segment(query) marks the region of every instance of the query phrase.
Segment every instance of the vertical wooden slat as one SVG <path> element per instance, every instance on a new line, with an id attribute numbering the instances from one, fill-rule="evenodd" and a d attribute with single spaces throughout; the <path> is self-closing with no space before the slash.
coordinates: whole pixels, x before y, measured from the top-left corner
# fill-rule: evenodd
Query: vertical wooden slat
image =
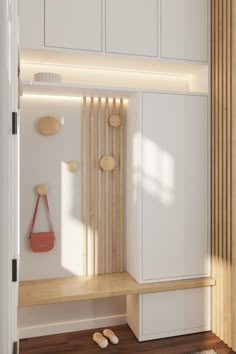
<path id="1" fill-rule="evenodd" d="M 106 171 L 105 174 L 105 272 L 109 274 L 110 264 L 110 244 L 109 240 L 110 228 L 110 220 L 109 215 L 110 211 L 109 186 L 109 172 Z M 109 103 L 108 98 L 106 98 L 105 107 L 105 121 L 104 119 L 105 127 L 105 154 L 109 156 L 109 107 Z"/>
<path id="2" fill-rule="evenodd" d="M 236 295 L 236 236 L 235 238 L 236 230 L 236 220 L 235 216 L 236 212 L 236 123 L 236 104 L 235 100 L 236 88 L 236 5 L 235 0 L 231 0 L 231 10 L 232 10 L 230 19 L 231 23 L 232 32 L 231 33 L 231 61 L 231 89 L 231 121 L 231 162 L 231 246 L 231 251 L 230 255 L 231 259 L 231 275 L 230 279 L 232 292 L 231 290 L 232 322 L 232 329 L 231 333 L 232 337 L 232 347 L 235 352 L 236 348 L 236 303 L 235 299 Z"/>
<path id="3" fill-rule="evenodd" d="M 97 232 L 98 238 L 97 242 L 98 246 L 98 274 L 102 274 L 102 175 L 101 168 L 98 168 L 97 181 L 97 223 L 98 227 Z M 98 99 L 97 128 L 97 144 L 98 160 L 99 162 L 102 156 L 102 115 L 101 98 Z"/>
<path id="4" fill-rule="evenodd" d="M 223 221 L 222 220 L 223 228 L 222 248 L 223 250 L 222 254 L 223 262 L 223 270 L 222 268 L 223 276 L 223 287 L 222 291 L 223 301 L 223 329 L 222 334 L 226 342 L 228 342 L 228 315 L 227 292 L 228 292 L 227 285 L 227 278 L 226 274 L 227 262 L 227 257 L 226 253 L 227 247 L 227 156 L 226 152 L 227 140 L 227 133 L 226 129 L 227 123 L 227 4 L 224 6 L 222 6 L 223 20 L 222 32 L 223 42 L 223 47 L 222 54 L 223 58 L 222 77 L 223 83 L 222 87 L 223 91 L 222 95 L 223 101 L 223 113 L 222 134 L 222 138 L 223 142 L 222 147 L 222 163 L 223 167 L 222 171 L 223 175 L 222 177 L 223 187 L 223 200 L 222 207 L 223 211 L 222 215 Z"/>
<path id="5" fill-rule="evenodd" d="M 87 153 L 86 124 L 86 97 L 83 97 L 82 114 L 82 218 L 83 240 L 83 274 L 87 276 Z"/>
<path id="6" fill-rule="evenodd" d="M 216 276 L 216 272 L 215 267 L 216 267 L 215 256 L 215 249 L 216 245 L 215 240 L 215 184 L 215 126 L 215 94 L 214 90 L 215 86 L 215 10 L 215 0 L 211 0 L 211 35 L 212 33 L 211 42 L 212 49 L 211 54 L 211 77 L 212 83 L 211 88 L 212 86 L 211 103 L 211 211 L 212 209 L 211 218 L 211 231 L 212 235 L 211 248 L 212 270 L 212 275 L 215 280 Z M 213 308 L 212 315 L 212 329 L 214 333 L 216 330 L 216 312 L 214 311 L 216 302 L 216 289 L 214 286 L 212 289 L 212 310 Z"/>
<path id="7" fill-rule="evenodd" d="M 232 113 L 233 102 L 232 99 L 232 79 L 233 75 L 232 58 L 232 29 L 233 25 L 232 20 L 232 0 L 227 1 L 221 0 L 212 0 L 212 34 L 212 75 L 211 79 L 212 85 L 212 274 L 216 281 L 216 286 L 212 290 L 212 331 L 223 340 L 231 347 L 236 345 L 233 340 L 234 329 L 236 317 L 236 310 L 234 317 L 233 304 L 234 304 L 233 297 L 235 291 L 233 287 L 232 280 L 234 275 L 233 270 L 232 252 L 233 246 L 233 231 L 232 227 L 234 219 L 232 213 L 232 203 L 234 171 L 232 138 L 236 132 L 233 128 Z M 234 14 L 236 15 L 236 5 Z M 236 26 L 234 23 L 235 31 L 236 33 Z"/>
<path id="8" fill-rule="evenodd" d="M 232 71 L 232 37 L 231 33 L 232 29 L 232 0 L 228 0 L 227 3 L 227 74 L 226 72 L 227 78 L 227 270 L 226 268 L 227 276 L 227 285 L 228 293 L 227 291 L 228 314 L 228 345 L 232 348 L 232 283 L 231 278 L 232 274 L 231 270 L 232 264 L 232 258 L 231 254 L 232 244 L 231 240 L 232 234 L 231 220 L 232 216 L 232 177 L 231 179 L 232 173 L 231 167 L 232 155 L 231 153 L 232 149 L 231 141 L 232 127 L 232 102 L 231 98 L 232 94 L 232 77 L 231 79 Z"/>
<path id="9" fill-rule="evenodd" d="M 113 128 L 112 131 L 112 154 L 116 162 L 116 167 L 112 172 L 112 271 L 115 272 L 117 271 L 117 169 L 118 171 L 117 164 L 117 128 Z M 114 97 L 112 107 L 112 114 L 116 114 L 116 100 Z"/>
<path id="10" fill-rule="evenodd" d="M 120 206 L 119 214 L 120 218 L 120 226 L 119 247 L 119 268 L 120 272 L 124 272 L 124 126 L 125 122 L 124 118 L 124 114 L 123 99 L 121 99 L 120 102 L 120 115 L 121 119 L 120 134 L 120 173 L 119 184 L 120 202 L 119 206 Z"/>
<path id="11" fill-rule="evenodd" d="M 218 42 L 219 38 L 218 31 L 218 24 L 219 20 L 218 16 L 219 10 L 219 0 L 215 0 L 215 21 L 216 25 L 215 34 L 215 86 L 214 90 L 215 98 L 215 157 L 216 155 L 215 164 L 215 210 L 212 212 L 215 212 L 215 251 L 216 273 L 216 278 L 219 279 L 219 207 L 218 209 L 219 203 L 219 195 L 218 191 L 219 185 L 219 137 L 218 130 L 219 132 L 219 96 L 218 92 L 219 88 L 219 76 L 218 71 L 219 61 Z M 216 302 L 215 306 L 216 312 L 216 333 L 220 332 L 219 331 L 219 294 L 218 287 L 216 287 Z"/>
<path id="12" fill-rule="evenodd" d="M 94 99 L 95 98 L 91 97 L 90 110 L 90 230 L 89 235 L 90 233 L 90 270 L 89 274 L 93 275 L 95 272 L 95 209 L 95 155 L 95 137 L 94 116 Z"/>

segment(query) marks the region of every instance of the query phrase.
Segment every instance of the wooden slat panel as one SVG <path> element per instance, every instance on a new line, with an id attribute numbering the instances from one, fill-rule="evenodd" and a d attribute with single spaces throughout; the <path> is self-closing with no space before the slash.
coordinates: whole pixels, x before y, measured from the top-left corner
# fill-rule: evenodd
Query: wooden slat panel
<path id="1" fill-rule="evenodd" d="M 218 172 L 219 176 L 219 185 L 218 189 L 219 193 L 219 239 L 218 238 L 219 246 L 219 254 L 218 258 L 219 270 L 219 276 L 218 280 L 219 284 L 218 288 L 219 304 L 219 320 L 218 324 L 220 337 L 223 338 L 223 328 L 224 324 L 222 320 L 223 316 L 223 295 L 222 297 L 223 289 L 223 251 L 222 247 L 223 233 L 223 220 L 222 216 L 223 210 L 223 182 L 222 178 L 223 172 L 223 158 L 222 154 L 223 142 L 222 136 L 223 126 L 223 90 L 222 91 L 223 79 L 223 32 L 222 30 L 223 26 L 223 4 L 221 0 L 219 2 L 219 31 L 218 40 L 219 38 L 218 53 L 219 62 L 218 69 L 219 80 L 218 95 L 218 99 L 219 109 L 218 107 L 219 121 L 218 125 L 219 129 L 218 131 L 219 137 L 219 146 L 218 144 L 219 152 L 219 168 Z"/>
<path id="2" fill-rule="evenodd" d="M 120 114 L 121 118 L 120 135 L 120 173 L 119 184 L 120 202 L 119 206 L 120 224 L 119 247 L 119 268 L 120 272 L 124 272 L 124 126 L 125 122 L 124 118 L 124 114 L 123 99 L 121 99 L 120 102 Z"/>
<path id="3" fill-rule="evenodd" d="M 89 270 L 89 274 L 93 275 L 95 272 L 95 138 L 94 115 L 94 99 L 95 98 L 91 97 L 90 110 L 90 218 L 89 239 L 90 243 L 89 244 L 90 248 L 89 257 L 89 262 L 90 266 Z"/>
<path id="4" fill-rule="evenodd" d="M 214 91 L 216 103 L 215 101 L 215 157 L 216 155 L 215 164 L 215 210 L 212 212 L 215 212 L 215 246 L 216 244 L 215 251 L 215 256 L 214 254 L 216 265 L 216 279 L 219 279 L 219 257 L 218 259 L 219 253 L 219 189 L 218 191 L 219 185 L 219 137 L 219 95 L 218 91 L 219 89 L 219 76 L 218 72 L 219 62 L 219 54 L 218 47 L 219 35 L 218 24 L 219 20 L 218 16 L 219 10 L 219 0 L 215 0 L 215 21 L 216 25 L 215 34 L 215 86 Z M 216 312 L 216 334 L 219 330 L 219 324 L 220 320 L 219 315 L 220 314 L 219 307 L 219 288 L 217 285 L 216 290 L 216 309 L 218 309 Z"/>
<path id="5" fill-rule="evenodd" d="M 232 108 L 233 104 L 232 99 L 232 69 L 232 1 L 216 0 L 212 0 L 212 5 L 211 9 L 212 13 L 212 75 L 211 79 L 212 87 L 212 274 L 216 280 L 216 286 L 212 293 L 212 330 L 230 346 L 236 347 L 236 338 L 232 341 L 232 335 L 235 331 L 235 327 L 236 313 L 233 315 L 233 307 L 235 290 L 233 286 L 232 281 L 234 274 L 232 255 L 233 241 L 233 236 L 232 223 L 234 220 L 232 213 L 233 178 L 235 173 L 233 168 L 234 162 L 232 158 L 232 154 L 234 147 L 232 144 L 236 130 L 234 131 L 232 124 Z M 236 24 L 234 24 L 235 38 L 236 40 Z M 236 4 L 234 13 L 236 16 Z M 236 78 L 235 80 L 235 91 L 236 89 Z"/>
<path id="6" fill-rule="evenodd" d="M 20 283 L 19 292 L 19 307 L 66 302 L 109 297 L 115 296 L 166 291 L 213 286 L 216 282 L 211 278 L 203 278 L 162 282 L 157 283 L 139 284 L 127 273 L 114 273 L 105 275 L 78 277 L 72 277 L 52 279 L 31 281 L 25 281 Z"/>
<path id="7" fill-rule="evenodd" d="M 98 168 L 97 183 L 97 223 L 98 227 L 97 231 L 98 237 L 97 244 L 98 242 L 98 274 L 102 274 L 102 209 L 102 172 L 100 168 Z M 102 156 L 102 113 L 101 98 L 98 99 L 97 128 L 97 146 L 98 156 L 98 160 L 99 162 Z"/>
<path id="8" fill-rule="evenodd" d="M 86 145 L 87 147 L 86 130 L 86 97 L 83 97 L 82 114 L 82 212 L 83 244 L 83 274 L 87 276 L 87 152 Z"/>
<path id="9" fill-rule="evenodd" d="M 116 167 L 112 172 L 112 271 L 115 272 L 117 271 L 117 170 L 118 170 L 117 166 Z M 112 131 L 112 154 L 117 164 L 117 128 L 113 128 Z M 116 100 L 114 97 L 113 101 L 112 110 L 112 114 L 116 114 Z"/>
<path id="10" fill-rule="evenodd" d="M 231 164 L 232 172 L 231 176 L 232 180 L 231 188 L 232 202 L 232 208 L 231 213 L 232 217 L 231 224 L 232 229 L 231 246 L 231 256 L 232 266 L 231 273 L 232 299 L 232 347 L 235 352 L 236 348 L 236 300 L 235 302 L 236 294 L 236 236 L 235 238 L 236 232 L 236 176 L 236 103 L 235 99 L 236 89 L 236 4 L 235 0 L 232 0 L 232 59 L 231 76 L 232 90 L 231 94 L 232 100 L 231 102 L 232 112 L 231 122 L 232 126 L 231 140 L 232 146 L 231 145 L 232 161 L 232 166 Z"/>
<path id="11" fill-rule="evenodd" d="M 110 244 L 109 240 L 110 230 L 110 220 L 109 216 L 110 212 L 109 185 L 109 172 L 105 172 L 105 273 L 109 273 L 110 267 Z M 109 103 L 108 98 L 106 98 L 105 107 L 105 121 L 104 119 L 105 127 L 105 154 L 109 156 Z"/>

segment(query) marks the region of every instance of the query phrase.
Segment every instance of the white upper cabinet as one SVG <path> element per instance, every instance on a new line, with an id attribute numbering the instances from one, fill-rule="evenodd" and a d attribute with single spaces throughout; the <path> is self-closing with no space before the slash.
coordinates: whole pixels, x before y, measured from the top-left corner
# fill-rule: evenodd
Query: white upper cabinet
<path id="1" fill-rule="evenodd" d="M 164 58 L 195 61 L 206 62 L 208 61 L 208 0 L 160 0 L 160 21 L 161 45 L 160 56 Z"/>
<path id="2" fill-rule="evenodd" d="M 102 51 L 102 0 L 45 0 L 45 46 L 92 51 Z"/>
<path id="3" fill-rule="evenodd" d="M 107 53 L 129 55 L 135 57 L 146 57 L 199 62 L 207 62 L 209 42 L 208 34 L 209 18 L 209 0 L 203 0 L 32 0 L 20 0 L 20 30 L 21 48 L 43 49 L 47 47 Z"/>
<path id="4" fill-rule="evenodd" d="M 158 26 L 157 17 L 158 13 L 157 4 L 157 0 L 105 0 L 106 14 L 106 52 L 143 56 L 157 56 L 158 40 Z"/>
<path id="5" fill-rule="evenodd" d="M 142 202 L 143 219 L 142 252 L 142 271 L 143 281 L 158 281 L 171 279 L 207 276 L 209 271 L 209 235 L 208 204 L 209 192 L 208 188 L 209 174 L 209 159 L 208 150 L 209 143 L 208 134 L 208 97 L 177 94 L 145 93 L 143 97 L 143 138 L 142 147 L 143 151 Z"/>
<path id="6" fill-rule="evenodd" d="M 19 3 L 20 25 L 20 44 L 21 48 L 40 49 L 44 48 L 44 0 L 20 0 Z"/>

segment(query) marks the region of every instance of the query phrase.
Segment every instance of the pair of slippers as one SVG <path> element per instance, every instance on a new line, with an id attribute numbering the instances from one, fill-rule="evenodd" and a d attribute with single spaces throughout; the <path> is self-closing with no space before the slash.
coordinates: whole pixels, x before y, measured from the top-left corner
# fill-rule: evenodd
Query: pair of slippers
<path id="1" fill-rule="evenodd" d="M 118 344 L 119 342 L 119 340 L 115 333 L 111 330 L 110 329 L 106 329 L 101 333 L 97 332 L 93 334 L 93 340 L 99 347 L 103 349 L 107 347 L 108 345 L 108 338 L 112 344 Z"/>

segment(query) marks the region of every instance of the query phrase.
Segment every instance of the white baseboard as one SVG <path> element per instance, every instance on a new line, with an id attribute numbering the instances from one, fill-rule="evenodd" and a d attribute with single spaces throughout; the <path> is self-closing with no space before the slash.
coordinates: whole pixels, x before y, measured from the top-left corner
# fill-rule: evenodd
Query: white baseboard
<path id="1" fill-rule="evenodd" d="M 104 317 L 89 319 L 81 320 L 70 322 L 64 322 L 48 324 L 36 326 L 32 327 L 18 328 L 19 334 L 19 338 L 21 339 L 37 337 L 51 335 L 56 334 L 73 332 L 83 330 L 89 329 L 106 327 L 125 324 L 127 323 L 127 315 L 123 313 L 123 315 Z"/>

